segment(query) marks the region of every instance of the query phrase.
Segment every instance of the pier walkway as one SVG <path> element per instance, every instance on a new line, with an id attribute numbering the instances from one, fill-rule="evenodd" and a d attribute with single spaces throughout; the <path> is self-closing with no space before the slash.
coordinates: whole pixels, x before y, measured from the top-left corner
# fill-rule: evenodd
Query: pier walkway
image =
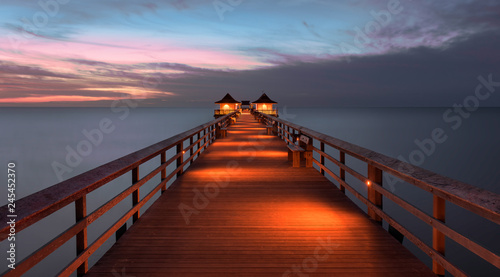
<path id="1" fill-rule="evenodd" d="M 91 268 L 86 276 L 358 276 L 435 276 L 433 272 L 361 210 L 336 187 L 314 168 L 293 167 L 287 158 L 287 148 L 284 142 L 275 136 L 267 135 L 266 126 L 256 122 L 250 114 L 242 114 L 236 123 L 228 127 L 228 134 L 226 138 L 216 140 L 161 196 L 130 228 L 102 258 Z"/>

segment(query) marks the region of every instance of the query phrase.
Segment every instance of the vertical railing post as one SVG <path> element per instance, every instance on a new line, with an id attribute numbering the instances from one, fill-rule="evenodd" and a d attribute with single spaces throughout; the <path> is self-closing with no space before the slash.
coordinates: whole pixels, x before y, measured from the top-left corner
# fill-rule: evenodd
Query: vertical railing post
<path id="1" fill-rule="evenodd" d="M 345 152 L 341 151 L 340 150 L 339 155 L 340 155 L 339 160 L 341 164 L 345 165 Z M 340 169 L 340 176 L 341 180 L 345 181 L 346 179 L 345 174 L 345 170 L 341 168 Z M 341 191 L 342 192 L 345 194 L 345 188 L 341 183 L 339 187 Z"/>
<path id="2" fill-rule="evenodd" d="M 212 125 L 212 134 L 213 132 L 212 139 L 212 143 L 215 142 L 216 138 L 217 140 L 216 131 L 216 125 L 214 125 L 216 124 Z"/>
<path id="3" fill-rule="evenodd" d="M 137 188 L 132 194 L 132 205 L 135 206 L 139 203 L 140 197 L 139 192 L 139 188 Z M 132 170 L 132 184 L 136 184 L 139 180 L 139 166 L 138 166 Z M 133 214 L 133 221 L 131 222 L 135 223 L 139 218 L 140 216 L 140 211 L 138 210 L 137 212 Z"/>
<path id="4" fill-rule="evenodd" d="M 214 137 L 213 133 L 214 127 L 213 125 L 210 125 L 209 130 L 210 135 L 209 136 L 209 144 L 210 146 L 213 142 L 214 138 L 213 135 Z"/>
<path id="5" fill-rule="evenodd" d="M 375 205 L 380 208 L 382 208 L 382 196 L 379 192 L 375 190 L 373 182 L 378 184 L 382 186 L 382 171 L 374 166 L 369 164 L 368 167 L 368 178 L 369 180 L 367 185 L 368 189 L 368 200 Z M 381 224 L 382 222 L 382 218 L 376 214 L 374 210 L 368 207 L 368 214 L 372 219 Z"/>
<path id="6" fill-rule="evenodd" d="M 207 145 L 213 144 L 212 143 L 212 137 L 213 135 L 212 130 L 212 126 L 211 124 L 208 128 L 209 135 L 208 136 L 209 141 Z"/>
<path id="7" fill-rule="evenodd" d="M 205 150 L 207 149 L 210 144 L 210 126 L 208 127 L 206 127 L 205 132 L 206 136 L 205 140 L 206 144 Z"/>
<path id="8" fill-rule="evenodd" d="M 325 158 L 323 154 L 320 154 L 320 164 L 323 166 L 325 166 Z M 325 152 L 325 146 L 324 142 L 321 142 L 320 145 L 320 150 L 323 152 Z M 325 171 L 321 168 L 320 169 L 320 173 L 323 175 L 325 175 Z"/>
<path id="9" fill-rule="evenodd" d="M 207 149 L 210 144 L 210 127 L 206 127 L 205 132 L 206 137 L 205 138 L 205 150 Z"/>
<path id="10" fill-rule="evenodd" d="M 177 168 L 182 167 L 183 159 L 184 155 L 183 150 L 183 141 L 181 141 L 178 145 L 177 143 L 176 152 L 176 153 L 181 155 L 177 158 L 176 166 L 177 164 Z M 177 173 L 177 177 L 180 177 L 183 173 L 183 168 L 181 168 Z"/>
<path id="11" fill-rule="evenodd" d="M 191 146 L 190 151 L 190 165 L 192 164 L 194 160 L 193 155 L 194 151 L 193 140 L 193 136 L 191 136 L 190 139 L 190 148 Z"/>
<path id="12" fill-rule="evenodd" d="M 203 143 L 205 146 L 204 145 L 204 150 L 206 150 L 208 146 L 207 141 L 207 128 L 209 127 L 203 129 L 203 137 L 204 135 Z"/>
<path id="13" fill-rule="evenodd" d="M 87 215 L 86 200 L 86 195 L 84 195 L 75 201 L 76 222 L 78 222 L 85 219 Z M 87 227 L 83 227 L 85 228 L 78 233 L 77 233 L 76 237 L 76 241 L 77 255 L 79 255 L 86 250 L 87 246 Z M 77 276 L 82 276 L 86 274 L 88 270 L 88 260 L 86 260 L 77 268 Z"/>
<path id="14" fill-rule="evenodd" d="M 166 168 L 164 168 L 161 172 L 161 182 L 163 182 L 166 178 L 167 177 L 166 172 Z M 161 155 L 161 163 L 162 165 L 166 163 L 166 152 L 162 152 Z M 161 191 L 161 193 L 164 193 L 166 190 L 166 183 L 162 186 Z"/>
<path id="15" fill-rule="evenodd" d="M 444 199 L 438 196 L 434 195 L 433 198 L 433 217 L 438 220 L 444 223 L 445 221 L 445 209 L 446 203 Z M 435 250 L 445 256 L 445 235 L 437 229 L 433 227 L 433 247 Z M 438 263 L 433 259 L 433 271 L 436 275 L 441 276 L 445 276 L 445 270 L 443 266 Z"/>
<path id="16" fill-rule="evenodd" d="M 216 124 L 212 125 L 212 143 L 215 142 L 216 138 L 217 140 L 216 135 L 216 125 L 214 125 Z"/>
<path id="17" fill-rule="evenodd" d="M 201 135 L 201 131 L 197 133 L 197 142 L 198 140 L 197 148 L 198 154 L 197 152 L 197 157 L 199 157 L 201 153 L 200 147 L 201 145 L 201 141 L 200 139 Z"/>

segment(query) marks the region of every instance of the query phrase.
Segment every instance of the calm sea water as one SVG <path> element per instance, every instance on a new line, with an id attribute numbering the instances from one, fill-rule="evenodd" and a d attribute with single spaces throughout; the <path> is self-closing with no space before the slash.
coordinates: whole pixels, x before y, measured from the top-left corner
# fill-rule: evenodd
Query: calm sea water
<path id="1" fill-rule="evenodd" d="M 103 108 L 0 108 L 0 157 L 2 166 L 10 162 L 17 163 L 18 177 L 17 198 L 23 197 L 81 173 L 211 120 L 213 112 L 211 108 L 187 109 L 157 108 L 143 108 L 131 109 L 128 114 Z M 404 108 L 323 109 L 289 108 L 280 110 L 281 118 L 390 156 L 416 162 L 422 167 L 444 175 L 500 194 L 500 148 L 497 144 L 500 140 L 500 108 L 484 108 L 470 113 L 468 118 L 458 118 L 452 113 L 443 118 L 448 108 Z M 63 231 L 74 223 L 74 206 L 70 205 L 17 235 L 18 245 L 18 257 L 24 257 L 30 252 L 52 239 L 55 233 Z M 447 224 L 497 253 L 500 253 L 499 227 L 449 203 L 447 209 Z M 466 272 L 474 276 L 487 276 L 500 275 L 500 271 L 471 254 L 452 241 L 447 240 L 447 255 L 455 264 L 459 264 Z M 93 145 L 89 153 L 67 171 L 56 173 L 53 167 L 55 163 L 65 164 L 67 154 L 77 148 L 80 141 L 87 140 L 85 133 L 96 129 L 104 119 L 113 131 L 103 135 L 102 140 L 97 146 Z M 70 262 L 75 251 L 75 241 L 71 240 L 30 272 L 26 276 L 52 276 L 60 270 L 59 264 Z M 395 183 L 389 187 L 392 191 L 428 213 L 432 212 L 432 196 L 402 182 L 383 179 Z M 432 230 L 387 200 L 384 209 L 430 245 Z M 95 209 L 130 183 L 129 175 L 89 196 L 89 210 Z M 108 215 L 95 223 L 96 227 L 89 229 L 89 242 L 94 239 L 124 211 L 129 208 L 125 203 L 110 211 Z M 416 141 L 428 142 L 436 128 L 440 128 L 447 141 L 435 144 L 434 149 L 422 150 Z M 431 260 L 405 239 L 404 244 L 416 255 L 429 264 Z M 348 158 L 347 163 L 365 174 L 366 166 Z M 102 250 L 91 258 L 91 264 L 114 243 L 111 238 Z M 1 193 L 0 206 L 7 203 L 6 193 Z M 353 185 L 362 191 L 364 186 L 349 178 Z M 3 241 L 0 245 L 1 252 L 6 254 L 7 244 Z M 5 170 L 1 170 L 0 179 L 6 180 Z M 417 155 L 415 151 L 421 151 L 424 155 Z"/>

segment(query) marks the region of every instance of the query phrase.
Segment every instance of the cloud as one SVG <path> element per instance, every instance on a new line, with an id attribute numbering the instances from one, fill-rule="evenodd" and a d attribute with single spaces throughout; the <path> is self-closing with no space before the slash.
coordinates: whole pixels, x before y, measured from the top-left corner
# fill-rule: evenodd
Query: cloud
<path id="1" fill-rule="evenodd" d="M 452 101 L 470 93 L 478 75 L 498 72 L 500 9 L 500 2 L 491 0 L 475 1 L 462 0 L 450 1 L 400 1 L 404 9 L 400 14 L 392 16 L 392 22 L 371 37 L 373 41 L 348 63 L 340 60 L 345 54 L 338 51 L 337 44 L 342 41 L 353 44 L 353 29 L 374 20 L 371 11 L 379 11 L 387 6 L 387 0 L 372 1 L 364 0 L 352 1 L 348 4 L 331 1 L 301 0 L 271 2 L 251 1 L 233 11 L 232 21 L 220 22 L 210 0 L 143 1 L 137 0 L 109 1 L 88 0 L 83 2 L 73 1 L 60 6 L 60 12 L 43 28 L 34 32 L 33 40 L 22 40 L 20 55 L 4 50 L 7 55 L 0 64 L 1 98 L 46 96 L 51 92 L 62 100 L 71 93 L 85 98 L 86 103 L 92 98 L 98 100 L 99 93 L 108 98 L 148 93 L 151 98 L 170 105 L 186 105 L 194 101 L 200 105 L 208 105 L 222 93 L 232 91 L 244 98 L 264 90 L 280 99 L 281 103 L 292 105 L 343 105 L 354 106 L 373 105 L 404 106 L 447 105 Z M 19 35 L 24 31 L 21 19 L 25 17 L 31 20 L 33 15 L 41 10 L 36 1 L 19 1 L 7 0 L 2 3 L 10 13 L 4 13 L 0 29 Z M 143 82 L 149 78 L 161 79 L 156 88 L 145 91 Z M 9 46 L 8 37 L 4 36 L 0 41 L 4 48 Z"/>
<path id="2" fill-rule="evenodd" d="M 41 76 L 53 77 L 69 79 L 73 79 L 78 78 L 78 76 L 69 74 L 62 74 L 53 72 L 43 69 L 39 67 L 28 66 L 15 64 L 16 63 L 4 62 L 0 61 L 0 74 L 13 75 Z"/>
<path id="3" fill-rule="evenodd" d="M 446 49 L 438 49 L 422 47 L 381 55 L 353 57 L 351 63 L 339 61 L 327 61 L 311 63 L 297 62 L 293 64 L 284 64 L 277 67 L 263 69 L 232 72 L 213 72 L 202 77 L 192 76 L 162 84 L 160 88 L 175 92 L 181 96 L 169 104 L 187 103 L 188 99 L 196 99 L 204 101 L 208 105 L 218 96 L 230 91 L 238 99 L 257 97 L 263 89 L 282 105 L 299 106 L 448 106 L 461 101 L 467 96 L 473 94 L 478 82 L 477 77 L 493 74 L 495 80 L 500 80 L 499 55 L 494 54 L 500 47 L 500 37 L 498 32 L 488 32 L 451 43 Z M 500 97 L 490 99 L 484 106 L 500 106 Z"/>

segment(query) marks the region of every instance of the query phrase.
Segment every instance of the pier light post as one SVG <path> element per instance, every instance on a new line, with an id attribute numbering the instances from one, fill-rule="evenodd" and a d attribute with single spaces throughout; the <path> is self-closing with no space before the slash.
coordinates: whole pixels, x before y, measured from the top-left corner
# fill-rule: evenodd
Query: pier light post
<path id="1" fill-rule="evenodd" d="M 375 190 L 373 182 L 378 184 L 382 186 L 382 171 L 374 166 L 369 164 L 368 167 L 368 179 L 367 183 L 368 195 L 368 200 L 375 205 L 380 208 L 382 208 L 382 196 L 379 192 Z M 369 217 L 382 225 L 382 218 L 378 215 L 376 213 L 372 208 L 368 208 L 368 213 Z"/>

